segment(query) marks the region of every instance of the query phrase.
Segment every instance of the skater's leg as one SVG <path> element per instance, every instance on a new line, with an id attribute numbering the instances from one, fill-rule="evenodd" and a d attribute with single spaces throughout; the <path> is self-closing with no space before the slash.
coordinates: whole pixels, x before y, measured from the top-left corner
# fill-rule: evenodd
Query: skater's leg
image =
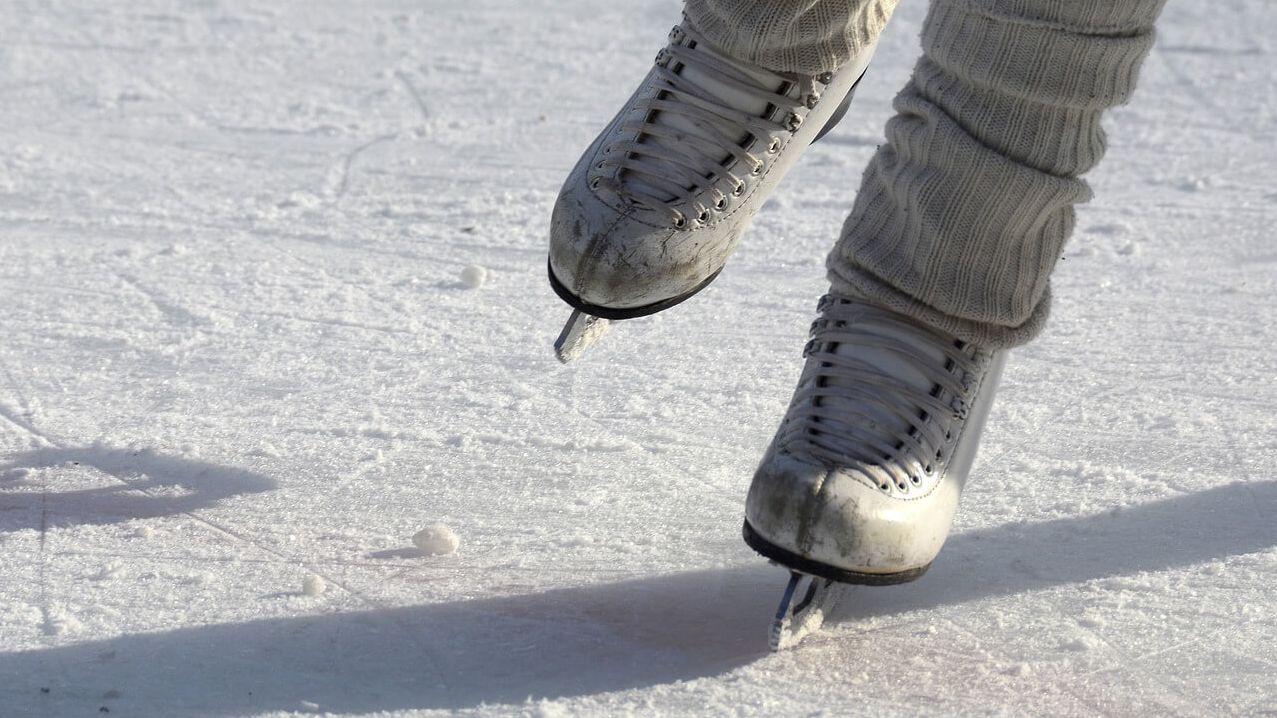
<path id="1" fill-rule="evenodd" d="M 829 258 L 830 277 L 836 291 L 862 296 L 945 332 L 991 349 L 1026 343 L 1042 328 L 1049 305 L 1049 276 L 1074 225 L 1073 205 L 1089 199 L 1089 189 L 1079 176 L 1099 162 L 1106 144 L 1100 121 L 1104 109 L 1128 100 L 1135 87 L 1137 70 L 1153 43 L 1153 25 L 1165 0 L 951 0 L 933 3 L 922 34 L 924 55 L 894 105 L 898 113 L 887 125 L 887 141 L 872 159 L 838 245 Z"/>
<path id="2" fill-rule="evenodd" d="M 841 581 L 879 584 L 912 580 L 925 570 L 944 543 L 973 459 L 1006 349 L 1034 337 L 1046 315 L 1049 275 L 1073 224 L 1073 206 L 1090 196 L 1079 176 L 1099 162 L 1105 143 L 1099 124 L 1102 111 L 1130 97 L 1139 65 L 1152 44 L 1152 26 L 1164 0 L 952 0 L 934 3 L 922 34 L 925 54 L 895 105 L 898 113 L 887 127 L 888 142 L 874 155 L 841 239 L 829 260 L 833 294 L 823 300 L 806 352 L 807 362 L 785 418 L 754 478 L 746 505 L 745 539 L 758 551 L 791 568 Z"/>
<path id="3" fill-rule="evenodd" d="M 813 74 L 834 70 L 874 43 L 888 21 L 898 0 L 685 0 L 685 15 L 693 25 L 718 47 L 733 56 L 761 66 L 780 71 Z"/>

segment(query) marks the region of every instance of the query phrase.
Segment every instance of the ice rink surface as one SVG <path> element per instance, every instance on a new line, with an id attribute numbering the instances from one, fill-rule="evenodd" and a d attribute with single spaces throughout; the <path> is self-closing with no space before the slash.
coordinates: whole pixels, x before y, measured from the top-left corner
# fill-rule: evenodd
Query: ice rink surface
<path id="1" fill-rule="evenodd" d="M 790 653 L 767 654 L 767 623 L 785 579 L 739 540 L 744 489 L 791 393 L 830 247 L 917 50 L 924 2 L 903 2 L 846 121 L 809 153 L 767 206 L 720 280 L 695 300 L 652 318 L 625 323 L 575 366 L 558 366 L 549 347 L 567 313 L 544 279 L 548 211 L 567 169 L 641 78 L 680 10 L 677 1 L 251 2 L 245 0 L 9 1 L 0 14 L 0 711 L 0 716 L 247 716 L 296 714 L 673 715 L 1277 715 L 1277 86 L 1277 5 L 1267 0 L 1170 3 L 1134 103 L 1109 114 L 1110 149 L 1055 278 L 1054 320 L 1041 340 L 1014 353 L 953 538 L 933 570 L 914 585 L 846 590 L 836 624 Z M 439 521 L 459 536 L 456 554 L 426 556 L 412 535 Z"/>

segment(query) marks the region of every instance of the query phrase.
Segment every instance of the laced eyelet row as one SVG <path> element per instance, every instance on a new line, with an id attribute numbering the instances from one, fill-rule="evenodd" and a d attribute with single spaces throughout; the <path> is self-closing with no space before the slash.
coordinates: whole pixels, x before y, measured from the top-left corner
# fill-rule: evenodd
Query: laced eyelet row
<path id="1" fill-rule="evenodd" d="M 726 211 L 730 207 L 730 197 L 739 197 L 743 195 L 745 187 L 744 183 L 737 183 L 727 195 L 720 192 L 711 206 L 713 211 L 721 213 Z M 689 224 L 687 215 L 680 211 L 674 210 L 673 226 L 677 229 L 685 229 Z M 710 209 L 701 207 L 694 220 L 697 224 L 706 224 L 710 221 L 712 214 Z M 591 188 L 597 188 L 599 180 L 595 179 L 591 184 Z"/>
<path id="2" fill-rule="evenodd" d="M 746 195 L 747 185 L 740 178 L 762 178 L 785 145 L 785 130 L 793 131 L 802 125 L 808 110 L 819 100 L 833 74 L 798 79 L 779 74 L 767 81 L 752 77 L 758 88 L 751 87 L 751 78 L 724 70 L 722 61 L 698 54 L 697 46 L 705 41 L 694 28 L 676 24 L 668 33 L 668 45 L 655 54 L 656 86 L 666 93 L 643 97 L 628 111 L 632 114 L 614 128 L 615 142 L 626 144 L 625 148 L 605 146 L 601 152 L 612 156 L 596 164 L 588 185 L 591 189 L 609 188 L 619 195 L 621 201 L 663 212 L 677 230 L 711 222 L 714 214 L 729 211 L 734 199 Z M 702 171 L 690 164 L 671 159 L 671 152 L 690 146 L 688 137 L 658 128 L 653 113 L 683 114 L 697 121 L 708 122 L 717 117 L 729 123 L 736 121 L 755 138 L 753 147 L 742 142 L 718 160 L 707 150 L 697 155 L 695 146 L 688 150 L 690 159 L 715 165 L 713 171 Z M 737 121 L 738 113 L 727 100 L 701 96 L 706 92 L 695 81 L 682 78 L 681 67 L 699 67 L 702 63 L 746 90 L 756 89 L 759 95 L 767 98 L 773 111 L 765 116 Z M 630 182 L 629 177 L 650 173 L 656 179 Z M 689 102 L 685 96 L 692 96 L 692 107 L 681 109 L 672 105 Z M 644 136 L 657 137 L 646 150 Z M 707 184 L 691 173 L 692 169 L 711 181 Z M 671 167 L 667 177 L 661 174 L 665 164 Z"/>
<path id="3" fill-rule="evenodd" d="M 826 390 L 836 380 L 873 382 L 874 370 L 857 365 L 858 358 L 818 363 L 823 352 L 836 353 L 837 345 L 850 341 L 864 342 L 865 346 L 892 348 L 898 340 L 882 331 L 888 327 L 917 331 L 903 319 L 885 310 L 830 294 L 821 298 L 811 334 L 803 352 L 808 362 L 800 388 L 804 401 L 790 410 L 800 410 L 796 416 L 786 418 L 780 440 L 798 453 L 808 453 L 816 460 L 843 467 L 887 494 L 902 495 L 922 491 L 933 484 L 953 459 L 961 425 L 949 423 L 949 408 L 967 418 L 971 396 L 964 387 L 979 383 L 981 356 L 975 356 L 962 345 L 947 353 L 944 365 L 932 365 L 926 356 L 910 359 L 936 383 L 934 390 L 900 397 L 912 405 L 911 410 L 923 412 L 910 425 L 886 431 L 902 433 L 877 437 L 868 431 L 846 433 L 827 429 L 822 422 L 830 420 L 848 426 L 858 426 L 860 416 L 873 421 L 875 415 L 847 402 L 835 410 L 835 405 L 822 403 L 827 399 L 848 399 L 840 390 Z M 875 391 L 864 391 L 865 402 L 876 402 Z"/>
<path id="4" fill-rule="evenodd" d="M 706 224 L 710 221 L 712 214 L 709 208 L 700 207 L 694 220 L 695 224 L 702 225 Z M 674 210 L 673 226 L 678 229 L 685 229 L 689 223 L 687 215 L 680 211 Z M 727 196 L 723 195 L 713 205 L 715 211 L 723 211 L 728 207 Z"/>

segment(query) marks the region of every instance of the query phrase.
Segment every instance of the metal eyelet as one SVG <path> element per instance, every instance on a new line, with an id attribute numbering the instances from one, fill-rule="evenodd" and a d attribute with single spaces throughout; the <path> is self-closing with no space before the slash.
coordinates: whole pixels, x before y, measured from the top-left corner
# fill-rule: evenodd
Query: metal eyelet
<path id="1" fill-rule="evenodd" d="M 924 468 L 924 473 L 929 476 L 933 475 L 934 471 L 934 466 L 931 464 L 927 464 Z"/>
<path id="2" fill-rule="evenodd" d="M 774 154 L 779 151 L 782 143 L 779 138 L 773 138 L 770 143 L 767 152 L 770 154 Z"/>
<path id="3" fill-rule="evenodd" d="M 722 211 L 726 209 L 728 204 L 727 197 L 722 195 L 714 204 L 714 208 L 719 211 Z"/>
<path id="4" fill-rule="evenodd" d="M 751 175 L 757 176 L 761 175 L 764 169 L 764 162 L 760 161 L 755 164 L 751 170 Z"/>
<path id="5" fill-rule="evenodd" d="M 803 123 L 803 117 L 795 113 L 790 113 L 789 117 L 787 118 L 786 125 L 791 132 L 797 131 Z"/>
<path id="6" fill-rule="evenodd" d="M 667 67 L 672 55 L 666 48 L 662 48 L 657 54 L 654 61 L 654 65 L 661 67 Z"/>
<path id="7" fill-rule="evenodd" d="M 674 227 L 681 229 L 685 227 L 687 223 L 687 219 L 684 215 L 680 213 L 676 213 L 673 223 Z"/>
<path id="8" fill-rule="evenodd" d="M 590 181 L 589 185 L 590 189 L 598 189 L 601 183 L 601 178 L 596 177 Z"/>
<path id="9" fill-rule="evenodd" d="M 697 217 L 697 221 L 703 224 L 707 222 L 710 218 L 710 214 L 708 210 L 702 209 L 699 213 Z"/>
<path id="10" fill-rule="evenodd" d="M 821 93 L 813 91 L 805 97 L 805 106 L 809 109 L 814 109 L 821 97 Z"/>
<path id="11" fill-rule="evenodd" d="M 735 197 L 739 197 L 742 196 L 745 190 L 745 185 L 743 182 L 735 185 L 732 190 L 731 194 Z"/>
<path id="12" fill-rule="evenodd" d="M 834 78 L 834 73 L 830 72 L 824 72 L 816 77 L 817 82 L 826 85 L 830 84 Z"/>

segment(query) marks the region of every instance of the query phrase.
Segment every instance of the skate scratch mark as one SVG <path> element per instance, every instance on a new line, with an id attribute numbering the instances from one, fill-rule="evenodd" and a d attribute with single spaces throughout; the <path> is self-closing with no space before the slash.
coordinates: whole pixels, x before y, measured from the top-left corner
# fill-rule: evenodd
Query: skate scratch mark
<path id="1" fill-rule="evenodd" d="M 331 326 L 353 328 L 374 332 L 392 334 L 417 335 L 415 331 L 386 326 L 386 327 L 344 320 L 327 318 L 310 318 L 281 312 L 261 311 L 242 311 L 241 315 L 272 317 L 302 322 Z"/>
<path id="2" fill-rule="evenodd" d="M 688 477 L 710 488 L 709 498 L 724 504 L 736 505 L 738 503 L 735 497 L 703 477 L 701 473 L 695 470 L 680 470 L 672 462 L 648 450 L 640 442 L 633 442 L 645 450 L 650 460 L 666 471 L 671 478 Z M 571 390 L 572 396 L 556 402 L 580 418 L 599 429 L 605 435 L 619 442 L 627 439 L 610 427 L 583 412 L 575 398 L 576 384 L 573 380 Z M 510 375 L 511 384 L 534 395 L 540 394 Z"/>
<path id="3" fill-rule="evenodd" d="M 1159 52 L 1158 55 L 1164 66 L 1189 92 L 1201 105 L 1207 108 L 1217 117 L 1228 116 L 1228 111 L 1220 106 L 1215 100 L 1212 95 L 1204 90 L 1199 83 L 1194 80 L 1193 76 L 1183 70 L 1180 66 L 1179 62 L 1173 59 L 1173 53 Z"/>
<path id="4" fill-rule="evenodd" d="M 1254 514 L 1258 525 L 1262 525 L 1271 519 L 1265 514 L 1264 509 L 1277 509 L 1277 507 L 1264 507 L 1264 503 L 1255 495 L 1251 486 L 1256 479 L 1244 462 L 1234 462 L 1240 465 L 1244 489 L 1253 500 L 1247 505 Z M 1234 430 L 1224 432 L 1231 449 L 1231 455 L 1235 457 L 1241 457 L 1245 455 L 1239 441 L 1237 440 L 1238 432 Z"/>
<path id="5" fill-rule="evenodd" d="M 710 497 L 719 502 L 736 505 L 736 501 L 729 492 L 724 492 L 721 487 L 715 485 L 696 471 L 680 471 L 672 462 L 649 450 L 638 442 L 634 442 L 646 451 L 649 458 L 673 477 L 689 475 L 695 480 L 711 489 Z M 624 439 L 613 429 L 597 419 L 586 414 L 580 407 L 575 395 L 577 384 L 573 380 L 570 390 L 570 397 L 559 392 L 555 396 L 559 399 L 556 403 L 602 431 L 605 435 L 615 440 Z M 541 392 L 536 391 L 517 379 L 507 371 L 507 376 L 511 384 L 534 396 L 544 396 Z M 536 323 L 543 321 L 543 317 L 538 316 L 517 304 L 509 305 Z M 647 372 L 640 368 L 640 372 L 652 376 Z"/>
<path id="6" fill-rule="evenodd" d="M 37 555 L 37 570 L 38 602 L 42 618 L 41 632 L 43 641 L 47 644 L 51 642 L 55 632 L 52 622 L 52 612 L 48 597 L 48 586 L 46 578 L 46 568 L 48 560 L 48 555 L 46 550 L 48 526 L 48 493 L 47 476 L 45 472 L 40 472 L 40 512 L 39 533 Z"/>
<path id="7" fill-rule="evenodd" d="M 1204 633 L 1200 633 L 1191 638 L 1169 646 L 1142 653 L 1134 657 L 1134 661 L 1143 661 L 1146 659 L 1153 658 L 1186 647 L 1196 645 L 1209 638 L 1213 638 L 1221 633 L 1220 629 Z M 1093 674 L 1100 671 L 1092 671 Z"/>
<path id="8" fill-rule="evenodd" d="M 1181 689 L 1176 688 L 1165 678 L 1151 673 L 1137 665 L 1145 659 L 1150 658 L 1199 643 L 1208 638 L 1215 638 L 1221 631 L 1211 631 L 1171 646 L 1141 654 L 1132 658 L 1108 641 L 1097 635 L 1100 640 L 1120 657 L 1119 666 L 1107 665 L 1078 674 L 1078 678 L 1087 678 L 1101 673 L 1132 672 L 1160 688 L 1164 697 L 1174 696 L 1182 705 L 1187 705 L 1204 714 L 1208 712 L 1200 702 L 1185 696 Z M 1088 696 L 1071 688 L 1066 688 L 1069 692 L 1081 701 L 1089 703 Z M 1101 707 L 1100 714 L 1105 711 Z"/>
<path id="9" fill-rule="evenodd" d="M 125 57 L 150 57 L 151 49 L 144 47 L 122 46 L 103 44 L 88 31 L 77 28 L 76 34 L 83 44 L 83 49 L 108 51 L 97 56 L 121 71 L 127 76 L 135 77 L 155 93 L 163 96 L 181 112 L 187 113 L 184 119 L 194 120 L 205 127 L 214 127 L 221 130 L 204 112 L 187 102 L 139 68 L 132 62 L 126 62 Z M 73 43 L 64 43 L 69 46 L 76 47 Z"/>
<path id="10" fill-rule="evenodd" d="M 1211 46 L 1186 44 L 1184 45 L 1164 45 L 1160 47 L 1161 52 L 1166 53 L 1198 54 L 1217 55 L 1246 56 L 1263 54 L 1263 48 L 1255 46 L 1233 49 Z"/>
<path id="11" fill-rule="evenodd" d="M 3 369 L 7 382 L 17 398 L 20 406 L 26 410 L 29 406 L 29 400 L 19 385 L 6 363 L 0 362 L 0 369 Z M 24 427 L 31 431 L 30 427 L 24 425 Z M 0 407 L 1 412 L 3 407 Z"/>
<path id="12" fill-rule="evenodd" d="M 1118 657 L 1118 666 L 1106 665 L 1086 672 L 1080 675 L 1090 676 L 1100 673 L 1127 672 L 1135 674 L 1151 684 L 1158 686 L 1162 691 L 1163 696 L 1174 696 L 1184 703 L 1197 705 L 1186 697 L 1181 690 L 1172 685 L 1162 676 L 1151 673 L 1139 664 L 1142 660 L 1176 648 L 1198 642 L 1202 637 L 1198 637 L 1169 648 L 1132 656 L 1096 629 L 1082 629 Z M 1046 599 L 1057 615 L 1066 615 L 1074 608 L 1056 600 Z M 1086 696 L 1076 693 L 1072 694 L 1077 698 L 1086 702 Z"/>
<path id="13" fill-rule="evenodd" d="M 411 318 L 402 311 L 395 308 L 391 303 L 394 297 L 383 297 L 371 291 L 366 280 L 354 281 L 333 274 L 325 265 L 294 253 L 274 242 L 269 242 L 264 245 L 290 261 L 301 263 L 309 267 L 318 274 L 343 286 L 360 292 L 379 308 L 382 316 L 397 316 Z M 391 328 L 371 327 L 368 328 L 389 333 L 398 332 L 416 336 L 416 331 Z"/>
<path id="14" fill-rule="evenodd" d="M 1205 709 L 1199 702 L 1185 695 L 1181 689 L 1171 684 L 1168 679 L 1159 674 L 1152 673 L 1140 665 L 1147 660 L 1179 649 L 1197 644 L 1221 634 L 1221 629 L 1198 634 L 1191 638 L 1169 646 L 1132 655 L 1097 630 L 1087 629 L 1086 633 L 1093 637 L 1119 657 L 1119 667 L 1115 670 L 1130 672 L 1159 687 L 1166 696 L 1175 696 L 1183 704 L 1190 705 L 1200 711 Z M 1192 449 L 1181 452 L 1173 452 L 1170 457 L 1156 463 L 1156 470 L 1160 471 L 1183 457 L 1192 453 Z M 1107 665 L 1079 674 L 1086 677 L 1115 671 L 1114 666 Z M 1072 608 L 1055 600 L 1049 600 L 1058 615 L 1066 615 Z M 1087 702 L 1087 697 L 1070 689 L 1070 693 L 1080 700 Z M 1114 393 L 1110 390 L 1102 393 Z M 1238 448 L 1234 445 L 1234 453 Z"/>
<path id="15" fill-rule="evenodd" d="M 48 282 L 41 285 L 43 289 L 56 290 L 60 293 L 72 296 L 94 297 L 104 299 L 115 299 L 119 295 L 115 293 L 96 290 L 53 282 Z M 12 283 L 22 290 L 31 289 L 32 285 L 23 277 L 0 277 L 0 282 Z"/>
<path id="16" fill-rule="evenodd" d="M 403 85 L 419 110 L 423 121 L 429 121 L 431 114 L 422 96 L 407 74 L 402 71 L 396 71 L 395 76 Z"/>
<path id="17" fill-rule="evenodd" d="M 40 513 L 37 555 L 37 597 L 43 621 L 42 633 L 46 642 L 51 639 L 50 622 L 51 611 L 48 601 L 48 590 L 46 577 L 47 555 L 46 551 L 48 527 L 48 495 L 47 476 L 41 471 L 40 478 Z M 34 427 L 28 416 L 24 418 L 19 414 L 10 410 L 4 405 L 0 403 L 0 417 L 42 442 L 50 443 L 49 438 Z M 19 401 L 19 406 L 29 411 L 29 402 L 6 364 L 0 363 L 0 369 L 3 369 L 7 382 Z"/>
<path id="18" fill-rule="evenodd" d="M 1063 415 L 1077 405 L 1073 402 L 1066 402 L 1064 405 L 1051 412 L 1047 416 L 1036 422 L 1032 429 L 1021 432 L 1021 436 L 1032 437 L 1040 436 L 1043 427 L 1053 424 Z M 1005 457 L 1022 446 L 1026 442 L 1015 442 L 1009 444 L 995 455 L 988 458 L 982 455 L 977 455 L 978 464 L 985 467 L 994 466 L 999 466 Z M 1095 403 L 1117 392 L 1116 387 L 1111 387 L 1099 391 L 1087 397 L 1088 402 Z"/>
<path id="19" fill-rule="evenodd" d="M 264 236 L 268 236 L 284 241 L 295 241 L 327 248 L 348 249 L 359 253 L 396 258 L 418 262 L 423 261 L 438 262 L 447 261 L 440 258 L 422 252 L 388 249 L 370 245 L 365 241 L 344 240 L 331 236 L 314 233 L 292 233 L 281 231 L 264 231 L 258 232 Z M 460 260 L 451 263 L 461 265 Z"/>
<path id="20" fill-rule="evenodd" d="M 208 319 L 198 316 L 178 305 L 166 299 L 159 293 L 146 287 L 136 278 L 119 272 L 115 274 L 122 282 L 141 295 L 162 315 L 168 319 L 170 323 L 180 326 L 193 326 L 208 325 Z"/>
<path id="21" fill-rule="evenodd" d="M 34 430 L 27 421 L 22 420 L 20 416 L 0 404 L 0 418 L 4 419 L 25 433 L 45 444 L 50 444 L 49 440 L 40 433 Z"/>
<path id="22" fill-rule="evenodd" d="M 396 132 L 379 136 L 367 141 L 344 154 L 340 162 L 340 173 L 335 189 L 331 189 L 326 192 L 331 198 L 330 204 L 335 205 L 343 199 L 348 191 L 352 167 L 354 162 L 360 155 L 378 144 L 394 139 L 398 136 Z"/>

